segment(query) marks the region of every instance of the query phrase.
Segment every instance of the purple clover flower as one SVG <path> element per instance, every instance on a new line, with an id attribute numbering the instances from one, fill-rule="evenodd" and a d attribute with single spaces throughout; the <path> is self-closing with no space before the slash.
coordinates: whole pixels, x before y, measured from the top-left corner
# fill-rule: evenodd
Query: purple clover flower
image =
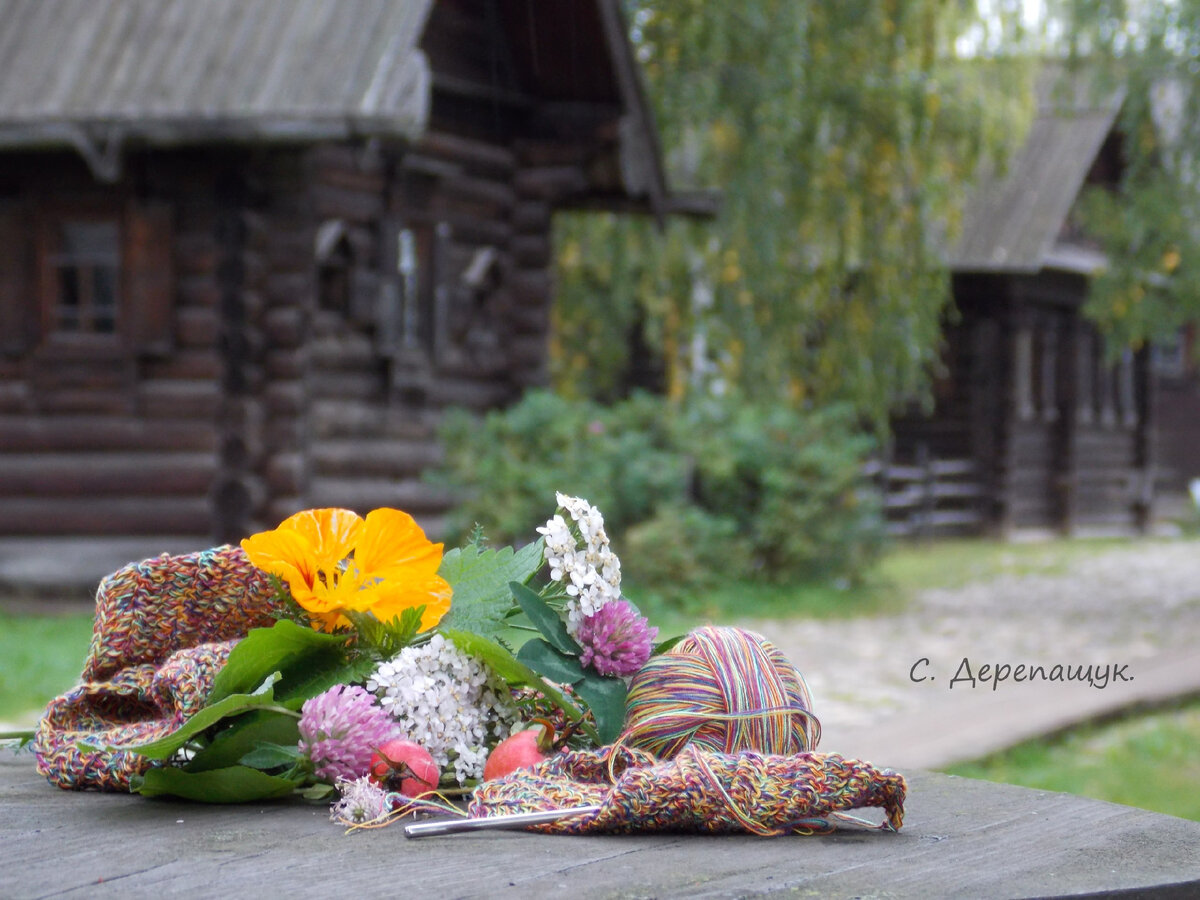
<path id="1" fill-rule="evenodd" d="M 374 696 L 361 687 L 338 684 L 304 703 L 298 728 L 301 737 L 299 751 L 313 762 L 317 777 L 330 782 L 343 778 L 352 780 L 368 774 L 373 751 L 397 733 L 397 725 L 387 712 L 374 703 Z"/>
<path id="2" fill-rule="evenodd" d="M 625 677 L 634 675 L 650 657 L 658 631 L 624 599 L 609 602 L 581 621 L 576 637 L 582 648 L 580 659 L 583 665 L 591 665 L 600 675 Z"/>

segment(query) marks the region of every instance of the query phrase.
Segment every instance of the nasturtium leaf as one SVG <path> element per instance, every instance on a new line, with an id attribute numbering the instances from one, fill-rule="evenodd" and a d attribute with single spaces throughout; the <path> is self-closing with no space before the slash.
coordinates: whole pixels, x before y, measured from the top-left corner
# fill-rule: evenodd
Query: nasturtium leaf
<path id="1" fill-rule="evenodd" d="M 288 676 L 293 666 L 304 668 L 304 663 L 311 655 L 335 652 L 346 647 L 350 636 L 346 634 L 325 634 L 284 619 L 276 622 L 272 627 L 252 629 L 233 649 L 224 667 L 218 672 L 207 702 L 211 704 L 233 694 L 247 692 L 260 683 L 272 672 L 279 671 Z"/>
<path id="2" fill-rule="evenodd" d="M 467 632 L 444 630 L 444 635 L 461 651 L 479 659 L 513 687 L 529 686 L 539 691 L 566 714 L 571 721 L 581 721 L 583 713 L 574 701 L 528 666 L 521 662 L 508 650 L 489 638 Z M 594 740 L 598 740 L 597 730 L 586 723 L 582 723 L 583 730 Z"/>
<path id="3" fill-rule="evenodd" d="M 349 662 L 340 648 L 330 648 L 308 654 L 291 664 L 276 688 L 276 696 L 281 705 L 294 710 L 300 709 L 305 701 L 338 684 L 349 684 L 364 680 L 376 665 L 368 656 Z"/>
<path id="4" fill-rule="evenodd" d="M 264 707 L 279 708 L 272 687 L 279 678 L 279 672 L 271 674 L 254 693 L 230 695 L 201 709 L 179 727 L 176 731 L 150 742 L 128 745 L 108 745 L 108 750 L 131 752 L 153 759 L 167 759 L 192 738 L 223 719 Z"/>
<path id="5" fill-rule="evenodd" d="M 279 776 L 272 776 L 253 768 L 239 765 L 200 772 L 188 772 L 175 767 L 153 768 L 132 782 L 130 789 L 145 796 L 173 796 L 196 801 L 212 803 L 232 803 L 249 802 L 283 797 L 292 793 L 298 785 L 297 781 Z"/>
<path id="6" fill-rule="evenodd" d="M 540 638 L 534 638 L 522 645 L 517 654 L 517 659 L 541 675 L 557 683 L 574 685 L 584 678 L 584 671 L 578 657 L 564 654 Z"/>
<path id="7" fill-rule="evenodd" d="M 532 590 L 524 585 L 514 582 L 509 585 L 512 595 L 516 599 L 522 610 L 551 646 L 563 653 L 576 655 L 580 653 L 581 649 L 577 642 L 570 636 L 560 615 L 554 610 Z"/>
<path id="8" fill-rule="evenodd" d="M 583 680 L 575 685 L 575 691 L 586 702 L 596 721 L 596 729 L 602 744 L 609 744 L 616 740 L 623 730 L 625 721 L 627 690 L 624 681 L 619 678 L 601 676 L 593 671 L 588 671 Z"/>
<path id="9" fill-rule="evenodd" d="M 228 767 L 239 763 L 245 755 L 264 743 L 276 745 L 289 745 L 295 748 L 299 740 L 298 721 L 294 716 L 272 710 L 253 710 L 232 720 L 227 728 L 217 733 L 210 744 L 195 754 L 184 768 L 190 772 L 195 772 Z"/>
<path id="10" fill-rule="evenodd" d="M 453 549 L 444 554 L 439 573 L 453 588 L 452 608 L 441 621 L 442 628 L 492 636 L 504 630 L 504 621 L 512 606 L 512 597 L 508 586 L 510 582 L 527 583 L 543 564 L 544 543 L 539 539 L 516 552 L 509 546 L 498 550 L 482 549 L 473 546 Z"/>

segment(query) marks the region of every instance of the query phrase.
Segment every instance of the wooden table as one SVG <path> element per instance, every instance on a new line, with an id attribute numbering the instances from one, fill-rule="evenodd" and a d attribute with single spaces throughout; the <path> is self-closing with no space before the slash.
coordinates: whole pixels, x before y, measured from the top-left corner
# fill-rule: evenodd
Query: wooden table
<path id="1" fill-rule="evenodd" d="M 0 752 L 0 897 L 16 899 L 53 897 L 397 897 L 430 900 L 453 897 L 592 898 L 709 898 L 769 895 L 835 897 L 1016 897 L 1097 894 L 1156 886 L 1155 897 L 1200 897 L 1200 823 L 1080 798 L 921 772 L 910 772 L 906 824 L 898 835 L 849 827 L 830 837 L 778 837 L 657 835 L 625 837 L 567 837 L 517 833 L 487 833 L 408 840 L 399 825 L 348 835 L 328 820 L 327 807 L 295 803 L 220 807 L 57 790 L 36 775 L 31 755 Z"/>

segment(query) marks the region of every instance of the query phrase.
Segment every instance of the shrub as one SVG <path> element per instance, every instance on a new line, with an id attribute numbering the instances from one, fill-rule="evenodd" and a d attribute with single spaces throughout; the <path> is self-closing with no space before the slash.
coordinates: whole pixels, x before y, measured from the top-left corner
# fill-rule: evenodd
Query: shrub
<path id="1" fill-rule="evenodd" d="M 438 480 L 458 490 L 463 498 L 451 521 L 457 537 L 477 522 L 496 543 L 527 540 L 533 528 L 550 516 L 555 490 L 586 498 L 601 510 L 627 574 L 640 585 L 670 596 L 701 590 L 727 579 L 752 576 L 774 580 L 856 576 L 879 549 L 882 530 L 877 505 L 864 499 L 860 472 L 873 443 L 844 408 L 805 413 L 717 400 L 692 409 L 678 409 L 664 399 L 641 394 L 609 407 L 586 401 L 567 401 L 550 392 L 534 391 L 510 409 L 487 414 L 482 420 L 459 410 L 448 415 L 442 433 L 448 456 Z"/>

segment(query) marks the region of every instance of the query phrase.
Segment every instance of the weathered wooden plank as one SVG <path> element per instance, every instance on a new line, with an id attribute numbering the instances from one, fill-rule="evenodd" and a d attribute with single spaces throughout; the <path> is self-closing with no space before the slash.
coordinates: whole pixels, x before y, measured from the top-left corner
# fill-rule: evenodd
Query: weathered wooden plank
<path id="1" fill-rule="evenodd" d="M 316 470 L 324 475 L 347 476 L 417 476 L 426 468 L 440 464 L 444 458 L 444 450 L 436 442 L 382 437 L 350 440 L 323 440 L 314 442 L 311 448 L 311 456 Z"/>
<path id="2" fill-rule="evenodd" d="M 549 165 L 520 169 L 514 177 L 514 187 L 519 194 L 553 202 L 567 196 L 585 191 L 588 185 L 587 177 L 578 165 Z"/>
<path id="3" fill-rule="evenodd" d="M 11 452 L 22 452 L 90 450 L 148 450 L 213 451 L 216 447 L 216 430 L 209 421 L 163 421 L 151 423 L 137 418 L 81 415 L 46 416 L 0 415 L 0 447 Z"/>
<path id="4" fill-rule="evenodd" d="M 203 495 L 210 485 L 216 470 L 216 456 L 210 453 L 148 452 L 42 452 L 31 454 L 0 452 L 0 496 L 143 495 Z"/>
<path id="5" fill-rule="evenodd" d="M 398 825 L 348 836 L 329 821 L 322 807 L 290 802 L 229 807 L 146 800 L 125 795 L 67 793 L 45 784 L 28 755 L 0 758 L 0 793 L 5 809 L 0 850 L 7 895 L 19 899 L 80 892 L 97 897 L 153 896 L 306 895 L 319 873 L 338 872 L 339 888 L 366 895 L 393 890 L 398 876 L 413 895 L 468 897 L 541 897 L 569 893 L 580 900 L 617 897 L 708 898 L 778 894 L 842 898 L 884 895 L 895 898 L 964 897 L 980 898 L 1047 897 L 1137 890 L 1181 899 L 1200 890 L 1200 823 L 1071 796 L 920 772 L 911 772 L 905 826 L 898 834 L 874 833 L 844 822 L 833 836 L 764 839 L 750 836 L 698 837 L 671 834 L 612 837 L 563 837 L 507 832 L 406 841 Z"/>
<path id="6" fill-rule="evenodd" d="M 464 162 L 476 170 L 508 175 L 517 167 L 517 155 L 506 147 L 494 143 L 451 134 L 444 132 L 429 131 L 420 139 L 419 146 L 425 152 Z"/>
<path id="7" fill-rule="evenodd" d="M 454 497 L 450 492 L 416 478 L 403 479 L 334 477 L 318 476 L 311 479 L 308 498 L 313 507 L 337 506 L 346 507 L 364 513 L 381 506 L 389 506 L 405 510 L 413 514 L 430 512 L 443 513 L 453 505 Z"/>
<path id="8" fill-rule="evenodd" d="M 511 385 L 503 381 L 456 376 L 447 373 L 441 375 L 430 384 L 428 391 L 429 402 L 441 407 L 458 406 L 479 410 L 492 409 L 514 399 L 515 390 Z"/>
<path id="9" fill-rule="evenodd" d="M 553 208 L 551 204 L 545 200 L 522 198 L 517 203 L 513 209 L 510 217 L 514 230 L 520 233 L 539 234 L 548 233 L 551 223 Z"/>
<path id="10" fill-rule="evenodd" d="M 518 235 L 511 240 L 510 245 L 512 256 L 516 263 L 523 267 L 541 268 L 547 266 L 552 260 L 552 245 L 548 234 Z"/>
<path id="11" fill-rule="evenodd" d="M 303 309 L 296 306 L 275 306 L 268 309 L 263 316 L 262 329 L 270 344 L 275 347 L 294 348 L 302 345 L 306 333 L 307 317 Z"/>
<path id="12" fill-rule="evenodd" d="M 443 189 L 448 196 L 464 199 L 480 207 L 498 211 L 505 214 L 516 203 L 516 193 L 512 186 L 504 182 L 483 178 L 462 176 L 446 180 L 443 184 Z"/>
<path id="13" fill-rule="evenodd" d="M 212 512 L 207 498 L 166 496 L 148 497 L 73 497 L 6 497 L 0 500 L 0 533 L 33 535 L 192 534 L 207 534 L 212 528 Z"/>
<path id="14" fill-rule="evenodd" d="M 308 478 L 308 467 L 304 454 L 297 452 L 275 454 L 269 461 L 266 468 L 266 483 L 273 496 L 298 496 L 303 494 Z"/>
<path id="15" fill-rule="evenodd" d="M 22 380 L 17 380 L 17 375 L 9 376 L 10 380 L 0 379 L 0 415 L 18 412 L 34 412 L 34 403 L 29 384 Z M 0 440 L 0 446 L 4 446 L 1 438 Z"/>
<path id="16" fill-rule="evenodd" d="M 383 210 L 383 200 L 382 195 L 325 183 L 311 185 L 310 191 L 315 209 L 319 217 L 342 218 L 366 222 L 378 218 Z"/>
<path id="17" fill-rule="evenodd" d="M 145 380 L 138 387 L 137 393 L 139 408 L 148 418 L 168 418 L 212 421 L 221 403 L 221 385 L 215 381 L 199 379 L 188 380 L 176 379 Z"/>
<path id="18" fill-rule="evenodd" d="M 149 378 L 215 379 L 220 377 L 222 370 L 222 363 L 216 353 L 207 349 L 181 349 L 162 359 L 149 359 L 143 365 L 143 374 Z"/>
<path id="19" fill-rule="evenodd" d="M 213 346 L 221 326 L 219 313 L 217 307 L 199 306 L 189 306 L 176 309 L 174 327 L 177 343 L 182 348 L 203 348 Z"/>
<path id="20" fill-rule="evenodd" d="M 305 408 L 308 398 L 308 393 L 304 382 L 300 379 L 275 381 L 269 384 L 266 390 L 264 400 L 265 409 L 272 415 L 296 416 L 302 413 Z"/>

